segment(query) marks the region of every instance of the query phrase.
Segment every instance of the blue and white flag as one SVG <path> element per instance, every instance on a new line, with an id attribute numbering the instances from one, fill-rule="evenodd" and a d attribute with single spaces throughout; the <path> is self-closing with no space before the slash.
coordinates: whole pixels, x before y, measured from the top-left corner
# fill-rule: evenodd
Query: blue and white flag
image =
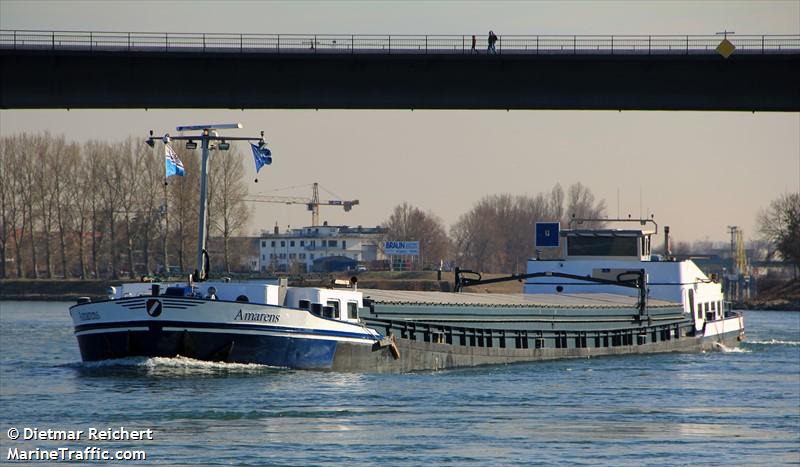
<path id="1" fill-rule="evenodd" d="M 270 165 L 272 161 L 271 151 L 265 147 L 261 147 L 261 148 L 257 145 L 251 143 L 251 147 L 253 154 L 255 162 L 257 174 L 264 165 Z"/>
<path id="2" fill-rule="evenodd" d="M 173 175 L 184 176 L 185 173 L 183 164 L 182 163 L 173 149 L 169 144 L 165 144 L 166 177 L 169 177 Z"/>

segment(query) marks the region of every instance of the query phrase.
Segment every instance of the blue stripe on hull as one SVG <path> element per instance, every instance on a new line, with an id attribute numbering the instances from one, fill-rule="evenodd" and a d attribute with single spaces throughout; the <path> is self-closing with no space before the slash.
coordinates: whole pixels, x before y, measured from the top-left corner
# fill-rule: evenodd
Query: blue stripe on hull
<path id="1" fill-rule="evenodd" d="M 252 363 L 300 369 L 330 369 L 337 344 L 334 340 L 311 339 L 249 334 L 152 330 L 145 331 L 135 331 L 89 334 L 77 336 L 83 361 L 93 361 L 134 356 L 159 357 L 172 357 L 180 355 L 200 360 L 221 361 L 240 363 Z"/>
<path id="2" fill-rule="evenodd" d="M 360 333 L 321 329 L 265 325 L 263 324 L 241 323 L 216 323 L 183 321 L 147 320 L 145 321 L 131 321 L 96 323 L 83 324 L 75 326 L 75 333 L 79 332 L 126 327 L 149 327 L 156 326 L 160 327 L 203 328 L 237 330 L 268 331 L 274 331 L 286 333 L 295 333 L 310 334 L 328 337 L 364 338 L 375 340 L 373 336 L 365 333 L 359 328 Z"/>

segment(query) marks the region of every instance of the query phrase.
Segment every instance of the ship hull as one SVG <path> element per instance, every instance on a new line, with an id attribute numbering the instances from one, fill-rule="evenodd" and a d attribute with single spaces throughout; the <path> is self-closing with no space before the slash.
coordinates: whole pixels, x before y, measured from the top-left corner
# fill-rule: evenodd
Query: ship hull
<path id="1" fill-rule="evenodd" d="M 400 338 L 396 342 L 400 358 L 395 360 L 390 351 L 386 349 L 378 353 L 361 348 L 352 347 L 348 344 L 339 344 L 331 370 L 337 371 L 365 371 L 387 373 L 442 370 L 492 365 L 500 365 L 566 359 L 683 352 L 684 353 L 719 350 L 723 346 L 728 348 L 739 346 L 739 332 L 734 332 L 724 336 L 711 339 L 699 336 L 693 336 L 671 341 L 600 348 L 558 348 L 520 349 L 473 347 L 413 340 Z"/>
<path id="2" fill-rule="evenodd" d="M 307 311 L 267 305 L 183 298 L 159 298 L 137 297 L 135 298 L 86 303 L 74 306 L 69 310 L 75 325 L 74 329 L 83 361 L 94 361 L 138 356 L 149 357 L 174 357 L 178 355 L 201 360 L 259 364 L 289 368 L 323 370 L 332 369 L 338 342 L 345 342 L 368 349 L 382 336 L 359 325 L 313 316 Z"/>
<path id="3" fill-rule="evenodd" d="M 154 357 L 169 357 L 182 356 L 199 360 L 259 364 L 280 367 L 323 370 L 331 368 L 336 347 L 336 341 L 332 340 L 313 339 L 268 335 L 263 333 L 219 332 L 190 331 L 182 329 L 181 323 L 176 323 L 171 331 L 157 328 L 142 330 L 135 327 L 124 331 L 95 333 L 77 337 L 83 361 L 94 361 L 135 356 Z"/>
<path id="4" fill-rule="evenodd" d="M 539 317 L 534 321 L 470 323 L 395 319 L 364 318 L 367 327 L 344 324 L 311 316 L 306 311 L 273 306 L 187 299 L 163 299 L 158 316 L 149 316 L 153 301 L 142 298 L 75 305 L 71 310 L 82 359 L 92 361 L 130 357 L 173 357 L 179 355 L 200 360 L 259 364 L 296 369 L 390 373 L 437 370 L 574 358 L 673 352 L 694 352 L 738 345 L 743 336 L 742 316 L 734 314 L 723 320 L 707 323 L 704 329 L 696 332 L 692 318 L 673 315 L 654 320 L 629 315 L 627 322 L 604 327 L 590 321 L 549 321 Z M 243 322 L 236 317 L 257 318 L 261 322 Z"/>

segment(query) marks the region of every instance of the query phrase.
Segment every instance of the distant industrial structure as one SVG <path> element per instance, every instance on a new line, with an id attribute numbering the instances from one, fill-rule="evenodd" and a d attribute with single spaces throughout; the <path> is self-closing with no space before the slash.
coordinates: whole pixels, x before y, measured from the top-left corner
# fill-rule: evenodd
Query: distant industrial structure
<path id="1" fill-rule="evenodd" d="M 716 277 L 722 284 L 724 292 L 728 300 L 735 302 L 741 302 L 749 299 L 757 295 L 757 284 L 758 268 L 754 268 L 755 263 L 748 259 L 757 256 L 756 252 L 745 248 L 743 230 L 738 226 L 728 226 L 728 232 L 730 236 L 730 247 L 718 248 L 713 248 L 709 250 L 686 255 L 675 255 L 679 259 L 691 259 L 710 277 Z M 764 273 L 768 262 L 757 262 L 765 267 L 760 268 Z M 769 267 L 780 267 L 780 264 L 770 264 Z"/>
<path id="2" fill-rule="evenodd" d="M 386 259 L 380 244 L 387 230 L 379 227 L 369 227 L 329 226 L 326 221 L 322 226 L 309 226 L 280 232 L 277 225 L 272 232 L 263 232 L 260 238 L 260 252 L 259 271 L 264 272 L 284 272 L 291 273 L 324 272 L 336 270 L 356 269 L 360 265 L 372 266 L 375 262 Z"/>
<path id="3" fill-rule="evenodd" d="M 751 277 L 749 264 L 745 249 L 742 229 L 737 226 L 728 226 L 728 231 L 731 236 L 730 245 L 730 267 L 725 275 L 723 284 L 726 295 L 730 300 L 737 302 L 748 300 L 751 296 L 757 294 L 754 288 L 755 284 Z"/>

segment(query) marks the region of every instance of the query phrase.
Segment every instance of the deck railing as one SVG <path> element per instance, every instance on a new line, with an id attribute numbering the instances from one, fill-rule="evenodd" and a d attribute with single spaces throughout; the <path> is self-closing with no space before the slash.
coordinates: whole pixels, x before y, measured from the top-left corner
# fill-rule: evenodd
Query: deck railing
<path id="1" fill-rule="evenodd" d="M 475 50 L 472 46 L 472 35 L 383 35 L 341 34 L 257 34 L 76 31 L 0 30 L 0 49 L 105 51 L 268 53 L 359 54 L 487 54 L 487 36 L 476 35 Z M 645 55 L 668 54 L 713 54 L 722 39 L 721 35 L 500 35 L 496 45 L 496 54 L 628 54 Z M 730 35 L 726 38 L 736 46 L 736 53 L 758 54 L 800 53 L 800 35 Z"/>

